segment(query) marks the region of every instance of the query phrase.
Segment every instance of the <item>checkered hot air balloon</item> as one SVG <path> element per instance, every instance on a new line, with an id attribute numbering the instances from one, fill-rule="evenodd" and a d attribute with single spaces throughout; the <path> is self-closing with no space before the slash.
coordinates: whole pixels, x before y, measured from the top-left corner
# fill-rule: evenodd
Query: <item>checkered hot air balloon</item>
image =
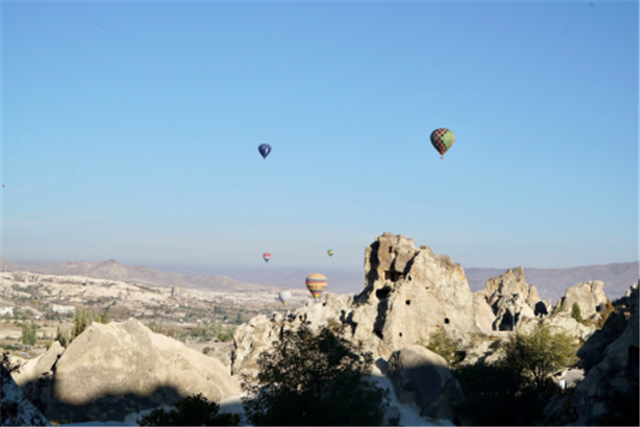
<path id="1" fill-rule="evenodd" d="M 430 138 L 431 142 L 434 147 L 440 154 L 442 159 L 445 152 L 453 145 L 455 138 L 453 132 L 446 128 L 438 128 L 432 132 Z"/>
<path id="2" fill-rule="evenodd" d="M 306 286 L 311 293 L 316 300 L 322 293 L 325 289 L 327 285 L 327 278 L 323 275 L 319 273 L 315 273 L 308 275 L 305 281 Z"/>

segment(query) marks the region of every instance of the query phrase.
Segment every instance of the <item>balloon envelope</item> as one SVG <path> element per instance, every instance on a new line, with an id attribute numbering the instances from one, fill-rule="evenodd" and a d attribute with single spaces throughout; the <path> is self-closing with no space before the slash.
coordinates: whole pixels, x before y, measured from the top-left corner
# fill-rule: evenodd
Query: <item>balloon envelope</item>
<path id="1" fill-rule="evenodd" d="M 263 258 L 268 264 L 268 262 L 271 258 L 271 254 L 269 253 L 265 253 L 263 254 Z"/>
<path id="2" fill-rule="evenodd" d="M 278 295 L 279 300 L 283 303 L 284 306 L 286 306 L 288 300 L 289 301 L 292 297 L 292 296 L 291 292 L 287 291 L 280 291 Z"/>
<path id="3" fill-rule="evenodd" d="M 329 256 L 333 256 L 334 252 L 335 251 L 331 249 L 330 248 L 327 252 Z"/>
<path id="4" fill-rule="evenodd" d="M 259 151 L 263 158 L 264 160 L 268 156 L 271 151 L 271 146 L 268 144 L 261 144 L 258 148 Z"/>
<path id="5" fill-rule="evenodd" d="M 308 275 L 305 281 L 306 286 L 311 293 L 316 300 L 322 293 L 325 289 L 327 285 L 327 278 L 323 275 L 319 273 L 315 273 Z"/>
<path id="6" fill-rule="evenodd" d="M 443 157 L 444 153 L 450 149 L 454 142 L 455 136 L 452 131 L 446 128 L 438 128 L 432 132 L 430 138 L 431 142 L 434 147 Z"/>

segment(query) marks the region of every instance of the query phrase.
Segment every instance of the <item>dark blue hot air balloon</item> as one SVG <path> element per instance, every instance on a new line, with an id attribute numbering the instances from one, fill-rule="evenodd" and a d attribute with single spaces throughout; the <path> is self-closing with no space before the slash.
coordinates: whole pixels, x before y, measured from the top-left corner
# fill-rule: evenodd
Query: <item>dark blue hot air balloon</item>
<path id="1" fill-rule="evenodd" d="M 261 144 L 258 148 L 259 151 L 263 158 L 264 160 L 268 156 L 271 151 L 271 146 L 268 144 Z"/>

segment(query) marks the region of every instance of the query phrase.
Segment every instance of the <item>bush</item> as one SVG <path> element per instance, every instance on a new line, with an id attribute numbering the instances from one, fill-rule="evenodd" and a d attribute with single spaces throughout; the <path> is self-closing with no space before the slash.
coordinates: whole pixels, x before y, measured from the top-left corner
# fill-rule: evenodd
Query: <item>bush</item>
<path id="1" fill-rule="evenodd" d="M 240 416 L 236 414 L 224 413 L 219 413 L 220 407 L 218 403 L 214 402 L 208 402 L 207 398 L 200 394 L 189 396 L 177 402 L 174 409 L 168 412 L 163 409 L 155 409 L 149 414 L 141 418 L 137 421 L 140 426 L 238 426 L 240 421 Z"/>
<path id="2" fill-rule="evenodd" d="M 572 306 L 571 316 L 579 323 L 584 324 L 584 321 L 581 315 L 581 311 L 579 306 L 577 302 L 574 302 Z"/>
<path id="3" fill-rule="evenodd" d="M 262 353 L 258 360 L 260 371 L 255 385 L 244 375 L 242 388 L 249 393 L 243 400 L 247 423 L 254 425 L 326 425 L 381 425 L 389 402 L 387 391 L 378 388 L 365 377 L 370 374 L 373 359 L 370 353 L 364 353 L 360 344 L 356 345 L 336 334 L 326 327 L 315 336 L 308 327 L 303 326 L 296 331 L 285 331 L 280 341 L 274 342 L 274 351 Z"/>
<path id="4" fill-rule="evenodd" d="M 233 341 L 233 334 L 234 333 L 226 331 L 228 332 L 221 333 L 216 337 L 219 341 L 226 342 Z"/>
<path id="5" fill-rule="evenodd" d="M 444 358 L 450 366 L 456 366 L 466 358 L 466 352 L 461 349 L 461 341 L 448 336 L 444 330 L 440 330 L 430 336 L 429 342 L 426 348 Z"/>

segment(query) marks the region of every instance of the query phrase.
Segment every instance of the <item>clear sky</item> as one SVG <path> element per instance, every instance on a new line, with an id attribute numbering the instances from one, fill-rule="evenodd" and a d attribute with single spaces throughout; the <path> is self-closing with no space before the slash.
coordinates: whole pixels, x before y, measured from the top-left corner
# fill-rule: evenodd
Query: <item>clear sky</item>
<path id="1" fill-rule="evenodd" d="M 248 267 L 263 266 L 262 252 L 272 253 L 271 266 L 362 269 L 365 247 L 386 231 L 401 234 L 468 267 L 566 267 L 638 260 L 638 48 L 639 2 L 17 2 L 1 1 L 1 104 L 2 257 L 15 261 L 101 261 L 111 258 L 133 265 L 169 264 Z M 431 131 L 444 126 L 455 132 L 456 141 L 442 161 L 428 140 Z M 265 162 L 256 147 L 265 142 L 273 147 Z"/>

